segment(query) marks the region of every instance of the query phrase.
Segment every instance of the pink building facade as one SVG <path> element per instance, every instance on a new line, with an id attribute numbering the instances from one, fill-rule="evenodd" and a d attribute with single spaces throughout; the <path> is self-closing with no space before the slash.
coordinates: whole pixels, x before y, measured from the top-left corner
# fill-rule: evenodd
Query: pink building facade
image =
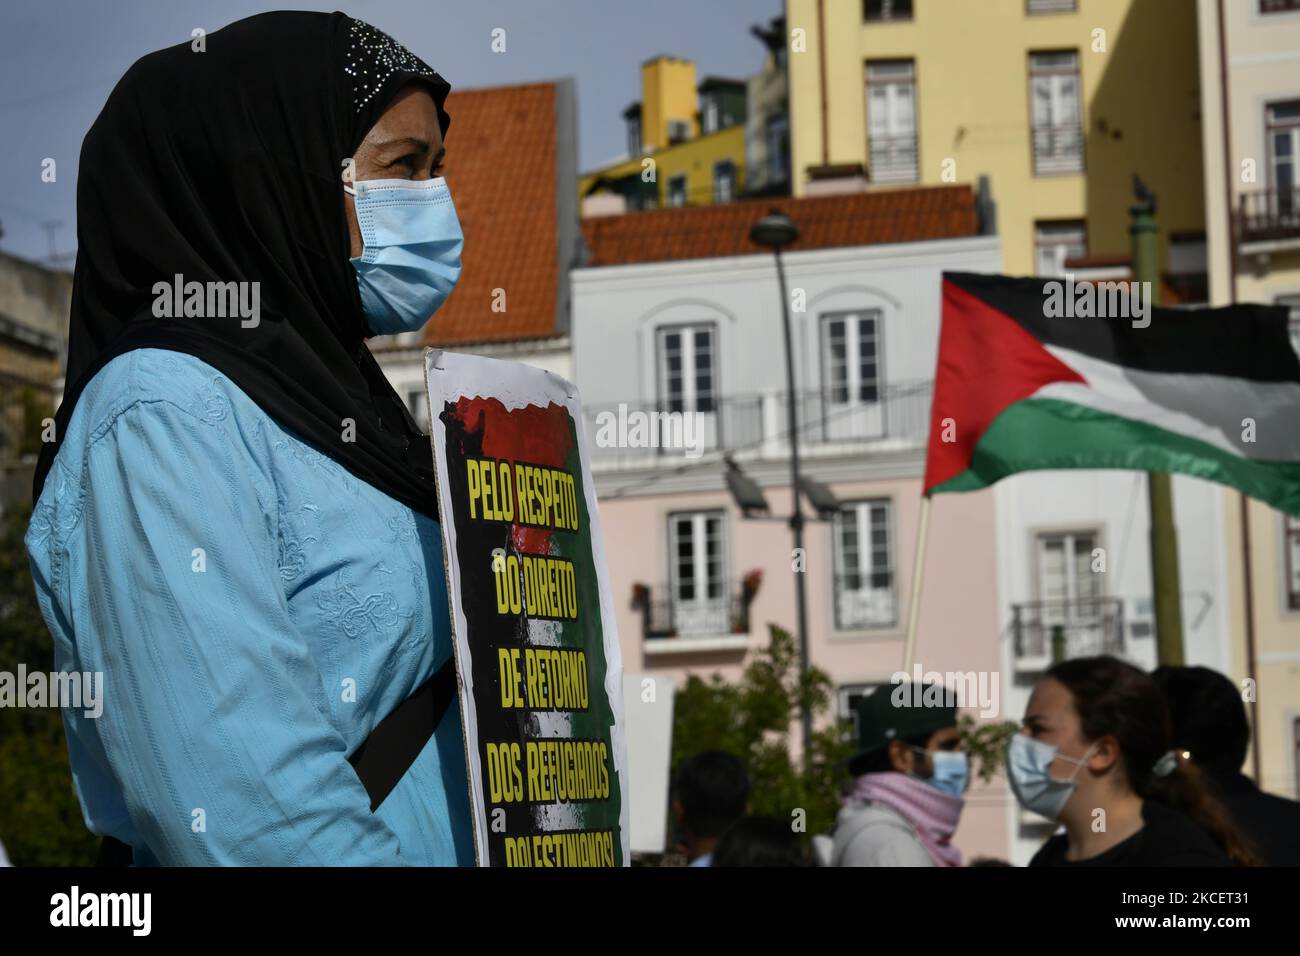
<path id="1" fill-rule="evenodd" d="M 846 213 L 819 200 L 781 200 L 785 212 L 821 242 L 805 243 L 783 254 L 792 305 L 797 418 L 803 473 L 832 491 L 839 510 L 821 521 L 805 503 L 805 554 L 795 555 L 788 520 L 791 506 L 780 300 L 773 257 L 753 247 L 738 255 L 720 235 L 714 255 L 672 256 L 651 242 L 639 261 L 607 233 L 584 226 L 594 263 L 573 273 L 574 378 L 582 392 L 625 669 L 682 683 L 691 675 L 737 679 L 753 653 L 767 645 L 769 622 L 796 632 L 795 574 L 806 575 L 809 657 L 835 684 L 840 715 L 848 718 L 859 695 L 902 670 L 940 314 L 940 275 L 944 270 L 998 272 L 1001 264 L 997 239 L 977 234 L 973 221 L 922 241 L 874 242 L 869 223 L 849 247 L 808 221 Z M 983 674 L 997 696 L 1001 655 L 993 495 L 983 492 L 934 500 L 915 662 L 925 672 Z M 973 786 L 956 840 L 966 854 L 1008 857 L 1007 793 L 999 777 L 991 787 Z M 767 518 L 745 518 L 724 481 L 729 457 L 759 486 L 771 509 Z M 690 229 L 692 209 L 627 216 L 641 233 Z M 691 416 L 696 430 L 653 417 L 664 412 Z M 741 203 L 731 216 L 762 215 L 767 205 Z M 699 229 L 721 231 L 724 224 L 700 221 Z M 608 247 L 623 253 L 606 265 Z"/>

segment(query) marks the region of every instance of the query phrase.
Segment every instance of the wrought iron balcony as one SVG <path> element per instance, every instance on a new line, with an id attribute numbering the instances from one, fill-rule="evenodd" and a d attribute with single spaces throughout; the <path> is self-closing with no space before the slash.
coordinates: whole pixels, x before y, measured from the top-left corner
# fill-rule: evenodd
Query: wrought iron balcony
<path id="1" fill-rule="evenodd" d="M 1060 661 L 1072 658 L 1106 654 L 1120 656 L 1124 650 L 1123 600 L 1118 598 L 1095 598 L 1070 601 L 1042 601 L 1013 604 L 1012 638 L 1014 663 L 1017 671 L 1043 670 Z"/>
<path id="2" fill-rule="evenodd" d="M 585 425 L 594 469 L 649 467 L 669 460 L 680 464 L 683 459 L 713 452 L 752 451 L 760 457 L 786 458 L 789 453 L 786 393 L 773 391 L 760 394 L 730 396 L 697 404 L 695 411 L 678 411 L 665 404 L 639 404 L 589 405 L 584 408 Z M 926 380 L 886 386 L 868 394 L 869 401 L 832 389 L 798 393 L 795 412 L 801 450 L 865 450 L 886 443 L 921 447 L 928 432 L 933 382 Z"/>
<path id="3" fill-rule="evenodd" d="M 837 574 L 834 578 L 834 615 L 836 630 L 849 630 L 889 628 L 898 625 L 899 621 L 895 574 L 891 569 L 853 574 Z"/>
<path id="4" fill-rule="evenodd" d="M 1300 240 L 1300 187 L 1282 190 L 1274 189 L 1252 191 L 1241 194 L 1238 201 L 1237 224 L 1239 241 L 1243 243 L 1270 242 Z"/>
<path id="5" fill-rule="evenodd" d="M 1083 172 L 1084 138 L 1081 123 L 1054 126 L 1034 125 L 1032 132 L 1034 175 L 1073 173 Z"/>
<path id="6" fill-rule="evenodd" d="M 901 136 L 884 136 L 874 135 L 869 137 L 869 178 L 872 183 L 916 182 L 918 178 L 918 148 L 915 133 Z"/>
<path id="7" fill-rule="evenodd" d="M 750 605 L 757 588 L 752 580 L 747 588 L 745 580 L 724 582 L 725 592 L 712 595 L 690 593 L 690 589 L 674 588 L 664 583 L 656 586 L 634 585 L 632 605 L 642 616 L 644 638 L 648 643 L 687 639 L 738 637 L 747 638 L 750 633 Z"/>

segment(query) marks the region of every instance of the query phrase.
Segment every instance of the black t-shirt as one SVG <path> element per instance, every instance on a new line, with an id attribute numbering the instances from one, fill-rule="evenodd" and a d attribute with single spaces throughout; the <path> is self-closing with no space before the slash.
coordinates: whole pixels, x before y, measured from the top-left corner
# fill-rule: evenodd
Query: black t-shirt
<path id="1" fill-rule="evenodd" d="M 1059 834 L 1050 838 L 1031 860 L 1029 866 L 1098 867 L 1210 867 L 1231 865 L 1229 858 L 1199 825 L 1176 810 L 1152 800 L 1144 800 L 1142 810 L 1144 826 L 1135 834 L 1100 854 L 1084 860 L 1068 861 L 1065 856 L 1068 844 L 1066 834 Z"/>
<path id="2" fill-rule="evenodd" d="M 1267 866 L 1300 866 L 1300 803 L 1260 791 L 1253 781 L 1238 772 L 1214 778 L 1219 790 L 1219 795 L 1239 828 L 1254 844 Z"/>

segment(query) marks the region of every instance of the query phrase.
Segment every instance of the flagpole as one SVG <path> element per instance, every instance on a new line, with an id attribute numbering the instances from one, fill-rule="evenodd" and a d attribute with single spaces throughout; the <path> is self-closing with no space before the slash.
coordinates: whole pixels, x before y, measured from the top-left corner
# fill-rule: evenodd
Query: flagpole
<path id="1" fill-rule="evenodd" d="M 1181 591 L 1177 532 L 1175 524 L 1171 476 L 1167 473 L 1151 471 L 1148 475 L 1148 498 L 1150 521 L 1150 554 L 1156 637 L 1157 661 L 1160 665 L 1183 666 L 1185 658 L 1181 606 Z M 1158 233 L 1155 218 L 1155 197 L 1145 190 L 1135 176 L 1134 187 L 1136 202 L 1130 209 L 1133 279 L 1140 290 L 1143 283 L 1150 289 L 1149 302 L 1151 309 L 1161 300 L 1158 260 Z"/>
<path id="2" fill-rule="evenodd" d="M 910 674 L 913 666 L 921 596 L 925 567 L 926 548 L 928 537 L 929 512 L 931 500 L 929 495 L 923 495 L 919 520 L 910 595 L 910 602 L 903 669 L 904 672 Z"/>

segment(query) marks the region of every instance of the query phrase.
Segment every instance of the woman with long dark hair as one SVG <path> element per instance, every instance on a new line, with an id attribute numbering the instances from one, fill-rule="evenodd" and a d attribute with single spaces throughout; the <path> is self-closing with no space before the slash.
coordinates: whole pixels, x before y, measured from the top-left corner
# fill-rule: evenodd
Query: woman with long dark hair
<path id="1" fill-rule="evenodd" d="M 1130 664 L 1109 656 L 1071 659 L 1053 666 L 1034 687 L 1020 731 L 1008 744 L 1007 769 L 1011 787 L 1022 806 L 1063 824 L 1066 831 L 1049 839 L 1032 860 L 1030 866 L 1202 866 L 1251 865 L 1258 862 L 1231 823 L 1225 811 L 1200 782 L 1197 769 L 1172 749 L 1170 722 L 1164 698 L 1151 676 Z"/>
<path id="2" fill-rule="evenodd" d="M 66 395 L 36 472 L 34 512 L 26 540 L 41 610 L 54 638 L 58 670 L 103 674 L 103 714 L 64 709 L 74 782 L 87 824 L 121 860 L 144 864 L 472 864 L 463 740 L 450 661 L 452 648 L 430 446 L 365 345 L 367 336 L 420 329 L 449 294 L 459 275 L 463 237 L 440 166 L 447 124 L 447 81 L 387 35 L 340 13 L 281 12 L 255 16 L 138 60 L 122 77 L 83 143 L 78 182 L 78 249 L 71 313 Z"/>

